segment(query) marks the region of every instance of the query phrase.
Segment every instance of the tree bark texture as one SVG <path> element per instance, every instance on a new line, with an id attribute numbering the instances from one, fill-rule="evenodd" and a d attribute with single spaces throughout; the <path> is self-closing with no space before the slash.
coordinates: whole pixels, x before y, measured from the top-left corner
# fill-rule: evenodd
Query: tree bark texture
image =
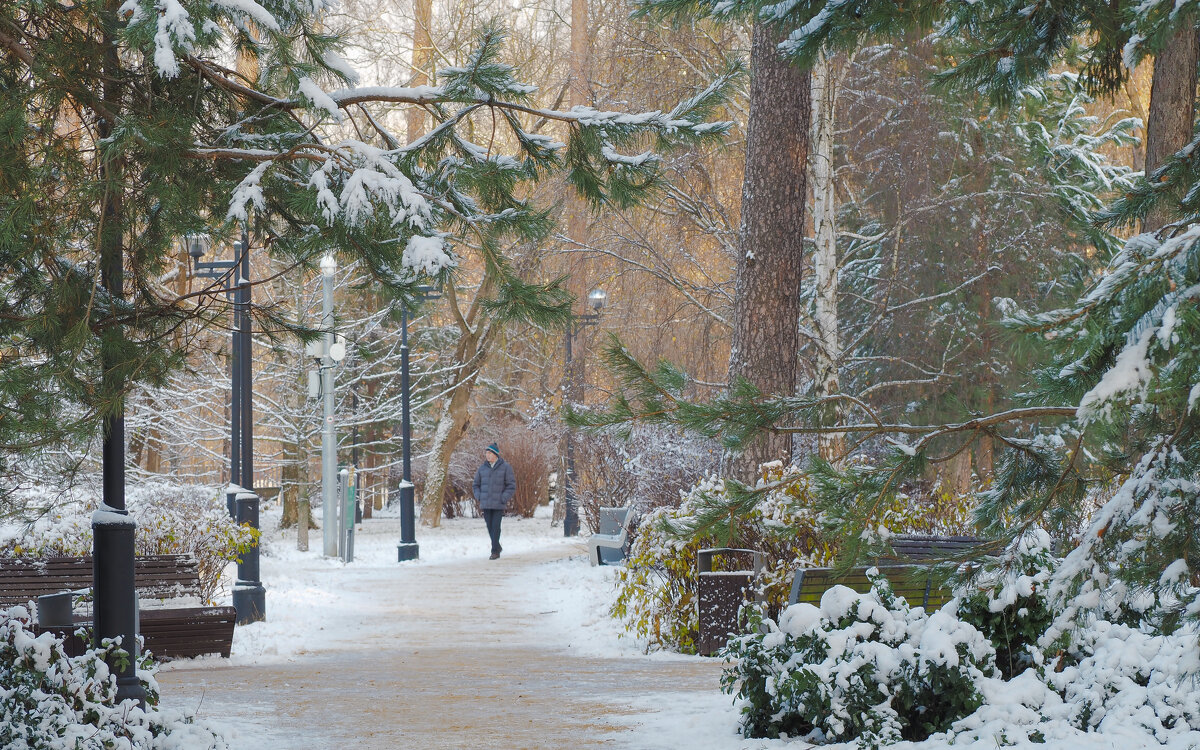
<path id="1" fill-rule="evenodd" d="M 1200 32 L 1190 26 L 1179 29 L 1156 57 L 1152 82 L 1147 129 L 1145 174 L 1149 180 L 1155 170 L 1192 140 L 1194 123 L 1197 82 L 1197 68 L 1200 61 Z M 1163 205 L 1150 212 L 1143 223 L 1143 232 L 1155 231 L 1170 221 L 1172 213 L 1170 205 Z"/>
<path id="2" fill-rule="evenodd" d="M 815 62 L 811 76 L 812 121 L 810 170 L 813 192 L 813 222 L 816 245 L 814 252 L 815 316 L 813 323 L 817 337 L 815 377 L 815 394 L 820 397 L 831 396 L 839 392 L 838 370 L 841 359 L 838 312 L 838 265 L 836 217 L 837 208 L 834 179 L 834 150 L 837 94 L 839 79 L 828 57 L 823 52 Z M 837 460 L 844 453 L 845 443 L 842 433 L 818 435 L 818 447 L 821 457 L 827 460 Z M 831 405 L 822 416 L 827 424 L 837 424 L 843 411 Z"/>
<path id="3" fill-rule="evenodd" d="M 431 32 L 432 22 L 432 0 L 413 0 L 414 19 L 412 65 L 413 71 L 412 86 L 430 85 L 434 52 Z M 426 113 L 421 107 L 411 106 L 406 110 L 406 133 L 409 144 L 425 134 L 426 122 Z"/>
<path id="4" fill-rule="evenodd" d="M 791 395 L 795 393 L 798 348 L 801 280 L 810 114 L 810 72 L 792 66 L 775 51 L 780 36 L 759 23 L 754 27 L 751 54 L 751 89 L 741 213 L 740 244 L 735 286 L 734 330 L 728 371 L 731 381 L 743 376 L 767 394 Z M 791 439 L 788 435 L 763 434 L 738 455 L 723 456 L 723 474 L 745 481 L 755 481 L 760 463 L 790 457 Z"/>
<path id="5" fill-rule="evenodd" d="M 451 457 L 467 431 L 470 421 L 469 402 L 479 372 L 501 327 L 486 319 L 482 301 L 488 298 L 494 283 L 489 277 L 485 277 L 466 316 L 456 315 L 460 330 L 460 337 L 455 354 L 456 367 L 448 394 L 444 398 L 434 436 L 432 441 L 422 497 L 421 523 L 435 528 L 440 525 Z M 448 304 L 456 311 L 458 302 L 453 287 L 447 287 Z"/>
<path id="6" fill-rule="evenodd" d="M 571 0 L 571 26 L 569 67 L 568 100 L 571 107 L 584 106 L 591 104 L 590 83 L 591 41 L 589 31 L 589 11 L 588 0 Z M 583 201 L 571 194 L 566 208 L 567 218 L 567 235 L 572 241 L 582 244 L 587 242 L 587 208 Z"/>

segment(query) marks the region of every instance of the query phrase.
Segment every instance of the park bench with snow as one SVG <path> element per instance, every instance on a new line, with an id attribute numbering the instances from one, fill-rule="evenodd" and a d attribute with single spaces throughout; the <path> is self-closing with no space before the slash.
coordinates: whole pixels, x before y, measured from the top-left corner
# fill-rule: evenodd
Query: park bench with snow
<path id="1" fill-rule="evenodd" d="M 237 611 L 232 607 L 198 605 L 201 594 L 197 559 L 187 555 L 155 555 L 135 557 L 135 585 L 139 598 L 139 632 L 144 638 L 144 648 L 158 658 L 191 657 L 214 653 L 229 657 Z M 75 605 L 81 600 L 86 601 L 93 584 L 93 562 L 90 556 L 40 558 L 0 558 L 0 607 L 25 606 L 47 596 L 38 607 L 38 629 L 62 635 L 69 654 L 78 655 L 90 645 L 76 635 L 75 629 L 90 626 L 90 614 L 75 615 Z M 197 606 L 158 607 L 154 605 L 187 599 L 197 600 Z"/>
<path id="2" fill-rule="evenodd" d="M 836 584 L 846 586 L 861 594 L 871 589 L 871 577 L 867 572 L 873 569 L 886 578 L 895 594 L 902 597 L 912 606 L 923 606 L 927 611 L 941 607 L 952 598 L 951 592 L 943 586 L 931 564 L 936 561 L 968 558 L 981 542 L 979 538 L 962 536 L 948 537 L 907 535 L 890 540 L 894 555 L 878 560 L 876 565 L 852 568 L 839 576 L 833 568 L 809 568 L 797 570 L 790 591 L 788 604 L 809 603 L 819 607 L 822 595 Z"/>

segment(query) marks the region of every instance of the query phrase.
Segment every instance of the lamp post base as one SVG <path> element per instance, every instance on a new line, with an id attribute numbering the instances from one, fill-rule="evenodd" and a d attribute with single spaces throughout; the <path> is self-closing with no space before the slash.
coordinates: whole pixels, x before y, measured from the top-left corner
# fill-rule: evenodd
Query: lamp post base
<path id="1" fill-rule="evenodd" d="M 419 559 L 419 546 L 418 542 L 404 543 L 403 542 L 398 544 L 397 548 L 398 552 L 398 562 L 410 561 Z"/>
<path id="2" fill-rule="evenodd" d="M 243 625 L 265 621 L 265 589 L 259 581 L 238 581 L 235 586 L 232 595 L 233 605 L 237 612 L 236 624 Z"/>
<path id="3" fill-rule="evenodd" d="M 116 699 L 118 703 L 128 700 L 135 701 L 140 707 L 145 708 L 146 692 L 137 675 L 136 665 L 140 654 L 137 642 L 138 620 L 134 570 L 135 544 L 135 524 L 123 510 L 106 509 L 95 512 L 92 519 L 93 541 L 93 559 L 95 644 L 98 648 L 103 639 L 120 637 L 129 657 L 123 664 L 110 657 L 109 666 L 116 675 Z"/>
<path id="4" fill-rule="evenodd" d="M 238 563 L 238 575 L 233 591 L 233 604 L 237 612 L 237 625 L 244 625 L 265 620 L 265 590 L 261 582 L 260 567 L 260 550 L 257 541 L 254 546 L 243 553 Z M 259 498 L 255 493 L 244 490 L 236 494 L 237 523 L 255 530 L 259 529 Z"/>

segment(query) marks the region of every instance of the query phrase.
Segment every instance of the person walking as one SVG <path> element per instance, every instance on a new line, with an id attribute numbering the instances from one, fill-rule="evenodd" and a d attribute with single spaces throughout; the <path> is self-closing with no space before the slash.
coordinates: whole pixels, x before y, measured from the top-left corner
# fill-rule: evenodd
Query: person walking
<path id="1" fill-rule="evenodd" d="M 491 542 L 491 554 L 489 559 L 498 559 L 502 550 L 500 543 L 501 521 L 507 505 L 516 492 L 515 474 L 511 466 L 501 458 L 498 446 L 493 442 L 485 450 L 485 460 L 476 471 L 473 483 L 473 493 L 483 513 Z"/>

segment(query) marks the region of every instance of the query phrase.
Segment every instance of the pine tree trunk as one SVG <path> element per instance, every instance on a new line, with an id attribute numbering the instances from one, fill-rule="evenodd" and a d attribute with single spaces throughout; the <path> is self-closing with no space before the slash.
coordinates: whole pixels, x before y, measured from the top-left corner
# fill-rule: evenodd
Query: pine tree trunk
<path id="1" fill-rule="evenodd" d="M 838 81 L 828 58 L 823 52 L 814 64 L 811 81 L 812 119 L 810 171 L 813 184 L 813 221 L 816 247 L 814 253 L 815 313 L 814 328 L 818 338 L 815 367 L 815 395 L 822 398 L 839 393 L 838 367 L 841 357 L 838 323 L 838 265 L 836 215 L 837 209 L 834 179 L 834 147 L 836 104 Z M 836 460 L 844 453 L 845 443 L 842 433 L 820 434 L 818 438 L 819 453 L 824 460 Z M 840 421 L 842 410 L 833 405 L 824 411 L 823 422 L 834 425 Z"/>
<path id="2" fill-rule="evenodd" d="M 791 395 L 795 393 L 806 189 L 806 169 L 810 115 L 810 73 L 790 65 L 775 51 L 779 36 L 762 24 L 754 25 L 751 55 L 751 94 L 741 212 L 740 249 L 736 274 L 733 337 L 728 370 L 730 381 L 743 376 L 767 394 Z M 722 461 L 722 473 L 749 482 L 756 478 L 759 464 L 776 459 L 789 460 L 791 441 L 787 435 L 763 434 L 738 455 L 727 454 Z"/>
<path id="3" fill-rule="evenodd" d="M 455 389 L 443 406 L 431 448 L 422 501 L 422 524 L 432 527 L 439 527 L 443 512 L 443 505 L 447 482 L 450 458 L 469 427 L 470 421 L 468 407 L 471 390 L 471 383 L 464 383 Z"/>
<path id="4" fill-rule="evenodd" d="M 1194 123 L 1197 82 L 1197 67 L 1200 60 L 1200 32 L 1189 25 L 1177 31 L 1155 59 L 1148 116 L 1145 173 L 1148 179 L 1157 168 L 1192 140 Z M 1169 221 L 1173 212 L 1170 206 L 1160 206 L 1148 214 L 1141 229 L 1147 232 L 1156 231 Z"/>
<path id="5" fill-rule="evenodd" d="M 585 106 L 591 104 L 590 87 L 591 40 L 589 33 L 589 11 L 588 0 L 571 0 L 571 15 L 569 101 L 570 107 Z M 567 236 L 576 243 L 583 244 L 587 242 L 587 208 L 583 201 L 571 194 L 566 208 L 567 218 Z"/>
<path id="6" fill-rule="evenodd" d="M 429 85 L 433 58 L 433 47 L 431 31 L 432 23 L 432 0 L 414 0 L 413 8 L 414 14 L 413 45 L 412 62 L 413 74 L 411 86 Z M 412 106 L 407 108 L 406 115 L 407 137 L 409 144 L 425 133 L 426 116 L 423 108 Z"/>

